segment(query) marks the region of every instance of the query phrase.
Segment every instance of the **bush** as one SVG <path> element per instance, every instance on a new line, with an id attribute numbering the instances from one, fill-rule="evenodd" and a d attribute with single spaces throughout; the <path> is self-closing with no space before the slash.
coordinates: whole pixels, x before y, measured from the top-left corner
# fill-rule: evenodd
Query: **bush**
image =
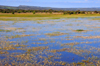
<path id="1" fill-rule="evenodd" d="M 35 11 L 33 11 L 33 14 L 35 14 Z"/>
<path id="2" fill-rule="evenodd" d="M 14 12 L 11 13 L 14 14 Z"/>
<path id="3" fill-rule="evenodd" d="M 52 14 L 51 10 L 49 13 Z"/>

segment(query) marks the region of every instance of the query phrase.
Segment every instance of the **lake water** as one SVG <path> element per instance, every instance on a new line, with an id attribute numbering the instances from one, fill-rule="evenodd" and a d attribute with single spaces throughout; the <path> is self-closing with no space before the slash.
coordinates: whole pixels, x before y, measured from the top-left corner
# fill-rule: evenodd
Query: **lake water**
<path id="1" fill-rule="evenodd" d="M 8 20 L 0 20 L 0 64 L 1 66 L 5 65 L 10 66 L 16 65 L 25 66 L 43 66 L 41 65 L 48 66 L 64 66 L 83 65 L 99 65 L 100 59 L 100 20 L 93 20 L 96 18 L 100 18 L 100 17 L 96 17 L 78 18 L 65 18 L 55 19 L 33 20 L 26 21 L 24 20 L 19 20 L 22 19 L 17 17 L 17 20 L 13 20 L 14 19 L 12 18 L 9 18 L 12 19 L 12 20 L 6 21 Z"/>

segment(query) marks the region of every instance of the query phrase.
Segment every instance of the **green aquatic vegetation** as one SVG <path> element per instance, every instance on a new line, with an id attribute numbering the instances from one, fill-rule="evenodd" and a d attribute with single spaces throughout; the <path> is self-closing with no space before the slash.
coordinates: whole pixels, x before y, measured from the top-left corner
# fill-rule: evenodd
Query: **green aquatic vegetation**
<path id="1" fill-rule="evenodd" d="M 82 65 L 86 63 L 80 62 L 78 62 L 77 65 Z"/>
<path id="2" fill-rule="evenodd" d="M 55 32 L 51 33 L 47 33 L 44 35 L 53 36 L 57 36 L 66 35 L 67 33 Z"/>
<path id="3" fill-rule="evenodd" d="M 80 43 L 76 42 L 75 43 L 71 43 L 61 44 L 61 46 L 70 45 L 71 46 L 78 45 Z"/>
<path id="4" fill-rule="evenodd" d="M 65 61 L 64 63 L 63 61 L 61 65 L 66 65 Z"/>
<path id="5" fill-rule="evenodd" d="M 7 30 L 14 31 L 18 29 L 19 28 L 13 27 L 6 27 L 3 29 Z"/>
<path id="6" fill-rule="evenodd" d="M 41 41 L 46 41 L 48 39 L 42 38 L 38 39 Z"/>
<path id="7" fill-rule="evenodd" d="M 21 44 L 22 44 L 28 43 L 28 40 L 24 41 L 22 41 Z"/>
<path id="8" fill-rule="evenodd" d="M 0 29 L 0 32 L 4 32 L 5 30 Z"/>
<path id="9" fill-rule="evenodd" d="M 22 28 L 16 28 L 19 29 L 24 29 Z"/>
<path id="10" fill-rule="evenodd" d="M 67 26 L 73 26 L 73 24 L 67 24 Z"/>
<path id="11" fill-rule="evenodd" d="M 98 47 L 88 47 L 87 44 L 90 44 L 92 46 L 91 44 L 99 45 L 98 44 L 100 43 L 99 40 L 100 39 L 91 41 L 90 43 L 91 39 L 87 40 L 85 39 L 90 38 L 100 38 L 99 36 L 94 36 L 91 35 L 94 31 L 92 31 L 91 30 L 91 34 L 88 35 L 87 33 L 76 33 L 79 32 L 84 32 L 82 31 L 78 31 L 74 30 L 76 31 L 75 35 L 73 31 L 70 31 L 71 27 L 73 30 L 73 27 L 69 26 L 65 26 L 68 24 L 73 24 L 69 21 L 73 19 L 69 19 L 68 21 L 66 17 L 65 19 L 65 23 L 60 23 L 62 20 L 63 19 L 55 20 L 53 21 L 52 19 L 47 21 L 48 20 L 38 20 L 38 17 L 37 19 L 38 21 L 33 21 L 32 22 L 29 20 L 30 21 L 31 25 L 29 24 L 27 25 L 26 22 L 25 21 L 21 21 L 24 23 L 28 26 L 24 26 L 26 27 L 21 26 L 20 21 L 16 24 L 12 25 L 12 24 L 8 24 L 8 28 L 6 25 L 1 26 L 2 27 L 6 27 L 3 29 L 8 30 L 12 30 L 12 33 L 1 33 L 0 42 L 0 52 L 1 56 L 0 56 L 1 58 L 3 54 L 5 58 L 1 60 L 0 59 L 0 64 L 7 66 L 13 66 L 11 65 L 17 66 L 15 65 L 22 66 L 56 66 L 88 66 L 97 65 L 99 66 L 100 62 L 99 56 L 98 52 L 99 54 L 100 49 L 98 45 Z M 65 58 L 68 60 L 64 61 L 61 60 L 63 60 L 62 56 L 64 55 L 65 56 L 63 53 L 67 53 L 76 55 L 78 55 L 73 57 L 71 54 L 70 57 L 66 54 L 66 56 Z M 32 24 L 37 24 L 35 23 L 38 22 L 42 22 L 42 24 L 38 24 L 42 26 L 38 27 L 33 25 Z M 40 30 L 41 31 L 33 32 L 29 32 L 27 30 L 29 29 L 30 30 L 32 29 L 36 30 L 40 29 Z M 20 33 L 16 32 L 19 30 L 20 31 L 22 29 L 27 29 L 26 31 L 28 32 L 26 32 Z M 84 24 L 87 24 L 88 22 L 87 18 L 86 21 L 87 19 L 86 23 L 78 23 L 73 26 L 77 26 L 77 24 L 84 26 Z M 99 27 L 99 22 L 95 22 L 96 24 L 93 23 L 94 26 Z M 66 57 L 69 57 L 72 63 L 69 63 L 69 61 Z M 82 40 L 76 39 L 80 37 L 81 38 L 87 38 Z M 62 61 L 60 62 L 56 62 L 55 59 L 58 59 Z M 91 57 L 91 56 L 96 55 L 98 54 L 98 57 Z M 33 35 L 24 35 L 30 33 L 28 34 L 33 33 Z M 4 51 L 9 51 L 12 53 L 7 53 Z M 71 64 L 75 61 L 76 63 L 78 60 L 78 63 Z M 45 31 L 52 32 L 50 33 L 46 33 Z M 45 30 L 45 25 L 47 27 L 49 27 Z M 98 35 L 99 35 L 99 29 L 97 29 L 96 31 L 98 30 Z M 57 20 L 59 23 L 59 26 L 58 23 L 55 23 Z M 91 26 L 89 26 L 89 29 L 92 29 Z M 20 20 L 20 18 L 15 17 L 17 18 L 16 19 Z M 41 28 L 44 28 L 44 31 L 42 29 L 39 28 L 43 27 Z M 55 28 L 56 29 L 52 30 L 54 26 Z M 8 21 L 2 21 L 6 23 Z M 20 28 L 16 28 L 15 26 L 17 26 Z M 77 36 L 77 38 L 74 38 L 74 36 Z M 18 38 L 19 39 L 12 39 L 14 38 Z M 46 30 L 49 28 L 51 30 Z M 9 42 L 11 41 L 16 41 L 14 42 Z M 91 58 L 89 60 L 88 57 L 89 57 Z M 54 23 L 55 25 L 50 25 L 53 24 Z M 47 26 L 44 24 L 48 24 Z M 55 26 L 57 25 L 57 29 Z M 55 32 L 56 31 L 60 31 L 59 32 Z M 59 38 L 57 37 L 55 36 L 59 36 Z M 45 34 L 46 36 L 42 35 Z M 21 37 L 23 37 L 24 38 L 19 38 Z M 2 24 L 0 25 L 4 24 L 0 22 Z M 90 21 L 89 24 L 91 23 L 92 24 Z M 95 25 L 98 24 L 98 26 Z M 24 36 L 28 36 L 28 37 L 26 37 Z M 29 37 L 29 36 L 33 36 L 31 37 Z M 69 22 L 71 23 L 66 23 Z M 9 27 L 12 26 L 13 26 L 13 27 Z M 63 30 L 58 30 L 61 29 Z M 52 36 L 54 37 L 49 37 Z M 48 45 L 43 45 L 46 44 Z M 8 22 L 10 23 L 10 21 Z M 18 25 L 19 23 L 20 25 Z M 32 28 L 30 29 L 28 28 Z M 92 28 L 94 29 L 96 28 Z M 66 30 L 67 28 L 67 32 Z M 53 32 L 51 31 L 55 31 Z M 67 34 L 67 38 L 66 36 Z M 91 55 L 92 53 L 93 55 Z M 83 59 L 84 57 L 84 61 Z M 4 36 L 6 37 L 3 37 Z M 10 39 L 7 39 L 8 38 Z M 26 40 L 23 40 L 24 39 Z M 80 58 L 81 57 L 83 58 Z M 82 60 L 79 60 L 80 59 Z"/>
<path id="12" fill-rule="evenodd" d="M 62 48 L 64 49 L 54 50 L 48 50 L 49 52 L 53 52 L 53 53 L 65 51 L 69 50 L 69 48 Z"/>
<path id="13" fill-rule="evenodd" d="M 16 43 L 15 47 L 27 47 L 29 45 L 17 44 Z"/>
<path id="14" fill-rule="evenodd" d="M 69 65 L 76 66 L 94 66 L 99 64 L 99 60 L 94 60 L 91 62 L 90 63 L 91 60 L 82 60 L 82 62 L 72 63 Z M 95 61 L 96 61 L 96 62 L 95 63 Z"/>
<path id="15" fill-rule="evenodd" d="M 3 50 L 17 50 L 17 48 L 13 45 L 10 45 L 3 47 Z"/>
<path id="16" fill-rule="evenodd" d="M 52 43 L 55 43 L 55 41 L 53 40 L 49 41 Z"/>
<path id="17" fill-rule="evenodd" d="M 17 55 L 14 57 L 20 58 L 22 60 L 29 60 L 34 57 L 36 57 L 34 55 L 30 54 L 20 54 L 22 55 Z"/>
<path id="18" fill-rule="evenodd" d="M 80 38 L 89 39 L 93 39 L 100 38 L 100 36 L 76 36 L 73 38 Z"/>
<path id="19" fill-rule="evenodd" d="M 90 61 L 88 60 L 82 60 L 82 62 L 86 63 L 90 63 Z"/>
<path id="20" fill-rule="evenodd" d="M 39 24 L 41 24 L 41 22 L 36 22 Z"/>
<path id="21" fill-rule="evenodd" d="M 0 29 L 0 32 L 11 32 L 11 30 L 6 30 Z"/>
<path id="22" fill-rule="evenodd" d="M 78 29 L 75 31 L 79 31 L 80 32 L 85 30 L 82 29 Z"/>
<path id="23" fill-rule="evenodd" d="M 91 20 L 100 20 L 100 18 L 94 18 Z"/>
<path id="24" fill-rule="evenodd" d="M 100 59 L 96 56 L 91 56 L 93 57 L 90 59 L 95 60 Z"/>
<path id="25" fill-rule="evenodd" d="M 13 47 L 4 47 L 3 50 L 17 50 L 17 48 Z"/>
<path id="26" fill-rule="evenodd" d="M 72 30 L 75 32 L 84 32 L 91 31 L 93 30 L 88 30 L 78 29 L 76 30 Z"/>
<path id="27" fill-rule="evenodd" d="M 20 38 L 22 36 L 18 35 L 14 35 L 16 36 L 11 36 L 11 38 Z"/>
<path id="28" fill-rule="evenodd" d="M 16 35 L 8 37 L 7 36 L 5 37 L 11 39 L 15 38 L 19 38 L 28 36 L 32 36 L 32 34 L 28 35 L 23 35 L 25 34 L 21 35 Z"/>
<path id="29" fill-rule="evenodd" d="M 51 60 L 51 58 L 54 58 L 54 56 L 48 56 L 48 59 Z"/>
<path id="30" fill-rule="evenodd" d="M 48 47 L 33 47 L 29 49 L 28 48 L 26 53 L 29 53 L 33 51 L 40 51 L 38 50 L 42 51 L 46 49 L 48 49 Z"/>
<path id="31" fill-rule="evenodd" d="M 9 38 L 9 36 L 5 36 L 5 38 Z"/>
<path id="32" fill-rule="evenodd" d="M 35 42 L 37 43 L 33 42 L 33 44 L 48 44 L 48 42 L 40 43 L 42 42 Z"/>
<path id="33" fill-rule="evenodd" d="M 88 53 L 88 54 L 92 52 L 88 50 L 86 50 L 78 49 L 73 47 L 71 48 L 64 48 L 57 50 L 47 50 L 50 52 L 54 53 L 59 52 L 63 52 L 64 51 L 73 53 L 77 55 L 82 55 L 84 53 Z"/>

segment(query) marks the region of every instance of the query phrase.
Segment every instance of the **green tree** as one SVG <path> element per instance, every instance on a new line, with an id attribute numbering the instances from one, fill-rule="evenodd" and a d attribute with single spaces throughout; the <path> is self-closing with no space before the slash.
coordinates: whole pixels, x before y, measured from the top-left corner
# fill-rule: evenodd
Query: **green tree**
<path id="1" fill-rule="evenodd" d="M 80 11 L 80 14 L 85 14 L 85 11 Z"/>
<path id="2" fill-rule="evenodd" d="M 68 13 L 65 11 L 62 13 L 65 15 Z"/>
<path id="3" fill-rule="evenodd" d="M 48 12 L 51 14 L 52 14 L 52 11 Z"/>
<path id="4" fill-rule="evenodd" d="M 35 11 L 33 11 L 33 14 L 35 14 Z"/>
<path id="5" fill-rule="evenodd" d="M 95 11 L 93 12 L 97 14 L 98 12 L 99 11 Z"/>
<path id="6" fill-rule="evenodd" d="M 77 10 L 76 13 L 79 14 L 80 14 L 80 10 Z"/>
<path id="7" fill-rule="evenodd" d="M 19 10 L 16 11 L 19 13 L 21 13 L 23 11 L 19 9 Z"/>
<path id="8" fill-rule="evenodd" d="M 14 14 L 14 12 L 11 13 Z"/>
<path id="9" fill-rule="evenodd" d="M 51 15 L 53 11 L 54 10 L 50 9 L 48 10 Z"/>

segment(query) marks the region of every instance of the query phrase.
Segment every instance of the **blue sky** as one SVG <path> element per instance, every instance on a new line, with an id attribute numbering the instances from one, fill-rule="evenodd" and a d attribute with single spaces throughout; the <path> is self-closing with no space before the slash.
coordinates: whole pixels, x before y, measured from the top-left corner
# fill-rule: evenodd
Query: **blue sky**
<path id="1" fill-rule="evenodd" d="M 83 7 L 81 8 L 88 7 L 100 7 L 100 0 L 0 0 L 0 5 L 4 5 L 13 6 L 25 5 L 32 6 L 36 6 L 47 7 L 51 7 L 64 8 L 71 8 L 80 7 L 78 8 Z"/>

